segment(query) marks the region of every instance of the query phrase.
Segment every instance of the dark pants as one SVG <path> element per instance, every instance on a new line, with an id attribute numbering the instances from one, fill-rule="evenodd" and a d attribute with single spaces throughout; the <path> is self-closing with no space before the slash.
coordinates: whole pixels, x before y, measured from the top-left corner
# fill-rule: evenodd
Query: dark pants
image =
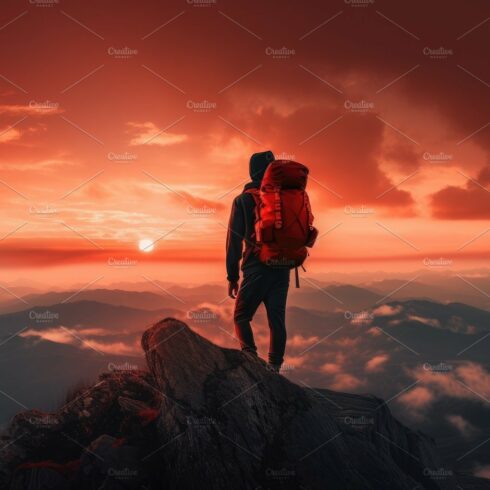
<path id="1" fill-rule="evenodd" d="M 259 305 L 263 302 L 265 306 L 270 330 L 269 363 L 276 365 L 282 365 L 286 342 L 286 336 L 285 316 L 287 295 L 289 286 L 289 270 L 279 269 L 273 269 L 265 266 L 257 270 L 245 271 L 236 301 L 234 316 L 235 331 L 243 350 L 255 353 L 257 352 L 250 323 Z"/>

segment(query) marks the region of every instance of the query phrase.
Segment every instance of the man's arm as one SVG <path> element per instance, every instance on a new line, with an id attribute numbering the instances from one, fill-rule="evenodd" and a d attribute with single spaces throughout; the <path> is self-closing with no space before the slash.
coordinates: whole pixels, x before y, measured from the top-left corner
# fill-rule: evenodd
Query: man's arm
<path id="1" fill-rule="evenodd" d="M 239 271 L 239 264 L 242 257 L 244 234 L 245 236 L 245 222 L 243 208 L 238 201 L 238 197 L 234 199 L 232 207 L 229 221 L 226 245 L 226 258 L 227 278 L 229 282 L 229 295 L 233 298 L 236 294 L 238 289 Z"/>

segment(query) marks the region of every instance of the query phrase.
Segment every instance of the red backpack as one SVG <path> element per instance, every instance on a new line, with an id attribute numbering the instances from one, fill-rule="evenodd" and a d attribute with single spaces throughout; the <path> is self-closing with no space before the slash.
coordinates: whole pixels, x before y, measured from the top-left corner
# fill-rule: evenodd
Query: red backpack
<path id="1" fill-rule="evenodd" d="M 308 255 L 307 247 L 312 247 L 319 233 L 313 225 L 313 216 L 307 192 L 305 191 L 309 170 L 305 165 L 289 160 L 275 160 L 267 168 L 261 183 L 260 189 L 248 189 L 244 192 L 251 194 L 255 201 L 255 252 L 261 262 L 272 267 L 287 267 L 296 269 L 296 287 L 299 283 L 297 267 L 301 266 Z"/>

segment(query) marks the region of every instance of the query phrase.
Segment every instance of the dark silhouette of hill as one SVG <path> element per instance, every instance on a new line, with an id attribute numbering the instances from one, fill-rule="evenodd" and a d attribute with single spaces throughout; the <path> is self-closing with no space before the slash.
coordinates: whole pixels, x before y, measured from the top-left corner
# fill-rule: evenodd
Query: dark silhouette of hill
<path id="1" fill-rule="evenodd" d="M 53 407 L 56 402 L 70 386 L 79 381 L 93 382 L 101 372 L 108 370 L 110 366 L 124 365 L 126 363 L 141 365 L 142 359 L 136 355 L 142 325 L 150 325 L 165 315 L 176 315 L 177 311 L 168 308 L 155 311 L 143 310 L 121 306 L 116 306 L 90 301 L 80 301 L 72 303 L 58 304 L 43 307 L 34 307 L 23 311 L 0 316 L 0 389 L 8 395 L 0 395 L 0 426 L 4 423 L 23 406 Z M 88 336 L 84 329 L 99 330 L 96 335 Z M 52 333 L 47 339 L 42 339 L 43 331 Z"/>
<path id="2" fill-rule="evenodd" d="M 406 301 L 395 301 L 388 303 L 395 308 L 400 305 L 405 316 L 410 315 L 428 319 L 436 319 L 443 328 L 452 329 L 458 332 L 458 322 L 454 319 L 458 318 L 464 320 L 463 330 L 466 331 L 470 326 L 474 326 L 474 332 L 481 332 L 490 331 L 490 312 L 466 304 L 453 302 L 444 304 L 433 301 L 423 300 L 410 300 Z M 399 318 L 403 314 L 394 314 L 393 318 Z"/>
<path id="3" fill-rule="evenodd" d="M 310 281 L 308 282 L 304 281 L 300 290 L 293 291 L 289 298 L 288 303 L 293 306 L 298 306 L 307 309 L 311 309 L 323 311 L 332 311 L 341 309 L 355 311 L 373 306 L 384 297 L 381 295 L 366 288 L 350 285 L 331 285 L 323 286 Z"/>
<path id="4" fill-rule="evenodd" d="M 185 287 L 173 284 L 166 284 L 162 286 L 157 282 L 153 283 L 138 283 L 143 290 L 96 288 L 98 289 L 55 291 L 41 293 L 37 292 L 28 294 L 17 294 L 18 298 L 14 298 L 11 294 L 5 292 L 0 300 L 0 313 L 11 313 L 23 310 L 28 306 L 45 306 L 83 301 L 92 301 L 117 306 L 124 306 L 138 309 L 159 310 L 164 306 L 168 308 L 184 308 L 187 303 L 193 303 L 205 301 L 212 302 L 218 302 L 226 298 L 226 289 L 221 286 L 213 286 L 205 285 L 201 286 Z"/>
<path id="5" fill-rule="evenodd" d="M 34 490 L 43 488 L 168 489 L 234 488 L 331 489 L 455 489 L 471 481 L 473 489 L 489 488 L 485 480 L 453 474 L 439 458 L 432 439 L 403 425 L 392 416 L 386 403 L 376 397 L 302 388 L 268 369 L 264 362 L 233 349 L 221 348 L 198 335 L 182 322 L 167 317 L 144 332 L 142 342 L 149 371 L 132 371 L 104 374 L 94 386 L 74 396 L 56 412 L 24 411 L 16 416 L 1 439 L 0 486 L 7 489 L 27 488 Z"/>
<path id="6" fill-rule="evenodd" d="M 141 356 L 125 354 L 121 355 L 104 353 L 98 349 L 91 348 L 90 342 L 84 345 L 74 337 L 74 345 L 33 338 L 23 338 L 18 336 L 9 340 L 2 348 L 2 355 L 0 359 L 0 382 L 2 393 L 0 397 L 0 426 L 4 425 L 21 409 L 28 407 L 42 407 L 46 409 L 54 409 L 67 391 L 76 383 L 84 383 L 93 384 L 100 373 L 112 370 L 125 369 L 127 365 L 142 367 L 144 361 Z"/>
<path id="7" fill-rule="evenodd" d="M 22 297 L 22 301 L 10 298 L 10 301 L 0 305 L 0 311 L 3 313 L 10 313 L 24 310 L 28 306 L 47 306 L 57 304 L 64 304 L 85 301 L 91 301 L 116 306 L 124 306 L 132 308 L 141 309 L 154 310 L 161 309 L 163 305 L 170 307 L 179 305 L 182 306 L 182 301 L 166 293 L 162 290 L 157 293 L 146 291 L 133 291 L 102 289 L 89 289 L 91 290 L 80 291 L 74 290 L 29 294 Z"/>
<path id="8" fill-rule="evenodd" d="M 382 296 L 389 295 L 389 300 L 396 300 L 423 299 L 442 302 L 442 303 L 455 302 L 467 304 L 479 308 L 487 309 L 490 305 L 489 297 L 484 292 L 490 290 L 490 282 L 488 277 L 471 277 L 467 278 L 463 276 L 458 277 L 439 275 L 432 277 L 426 274 L 420 274 L 420 278 L 416 280 L 392 279 L 386 279 L 378 281 L 365 283 L 360 285 Z M 414 277 L 419 276 L 415 272 Z"/>
<path id="9" fill-rule="evenodd" d="M 44 306 L 33 306 L 17 312 L 0 315 L 0 336 L 14 333 L 25 327 L 40 329 L 50 328 L 61 325 L 76 328 L 80 326 L 102 327 L 108 330 L 114 330 L 121 331 L 125 329 L 133 330 L 140 329 L 141 325 L 152 323 L 166 314 L 176 316 L 177 310 L 170 308 L 162 308 L 162 302 L 160 302 L 160 308 L 156 310 L 149 310 L 119 305 L 108 304 L 96 301 L 84 300 L 77 298 L 77 302 L 51 303 Z"/>

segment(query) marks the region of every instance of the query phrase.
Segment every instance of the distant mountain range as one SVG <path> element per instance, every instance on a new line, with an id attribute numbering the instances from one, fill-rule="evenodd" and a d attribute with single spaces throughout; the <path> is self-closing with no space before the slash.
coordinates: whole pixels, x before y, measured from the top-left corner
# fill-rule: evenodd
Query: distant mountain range
<path id="1" fill-rule="evenodd" d="M 291 288 L 288 311 L 288 341 L 285 375 L 299 384 L 350 392 L 373 393 L 387 400 L 395 414 L 403 421 L 421 428 L 441 441 L 443 455 L 470 472 L 478 465 L 490 465 L 490 449 L 484 444 L 459 462 L 459 457 L 480 443 L 488 428 L 490 385 L 489 365 L 490 313 L 484 309 L 459 302 L 422 299 L 396 299 L 397 295 L 418 287 L 414 282 L 390 280 L 371 283 L 368 287 L 303 281 L 300 289 Z M 185 320 L 200 334 L 225 347 L 237 347 L 232 321 L 233 300 L 227 299 L 225 289 L 220 286 L 185 287 L 165 284 L 165 290 L 137 291 L 100 289 L 28 294 L 23 297 L 28 304 L 16 299 L 0 304 L 0 424 L 4 424 L 22 406 L 52 409 L 70 387 L 80 382 L 90 382 L 110 365 L 140 364 L 141 360 L 140 339 L 142 328 L 168 316 Z M 268 346 L 268 330 L 264 310 L 260 308 L 253 324 L 260 355 L 265 357 Z M 438 290 L 427 285 L 417 290 L 422 297 Z M 457 283 L 448 282 L 444 298 Z M 473 291 L 484 303 L 487 298 L 477 290 Z M 483 291 L 484 284 L 482 280 L 477 287 Z"/>
<path id="2" fill-rule="evenodd" d="M 431 437 L 400 422 L 393 416 L 386 400 L 370 395 L 364 396 L 294 384 L 271 370 L 263 360 L 242 353 L 235 349 L 223 349 L 199 335 L 183 322 L 166 318 L 144 331 L 141 340 L 147 367 L 102 374 L 94 385 L 79 389 L 54 412 L 21 409 L 0 437 L 3 449 L 0 464 L 0 484 L 2 488 L 39 490 L 52 487 L 69 489 L 82 488 L 169 488 L 256 488 L 280 489 L 327 488 L 347 490 L 445 490 L 461 488 L 479 490 L 488 489 L 488 481 L 468 475 L 443 459 Z"/>
<path id="3" fill-rule="evenodd" d="M 431 274 L 425 271 L 416 273 L 407 279 L 390 278 L 349 284 L 313 279 L 306 272 L 302 277 L 300 289 L 291 287 L 289 297 L 289 305 L 315 309 L 320 311 L 353 310 L 369 307 L 379 303 L 397 300 L 421 299 L 443 303 L 458 302 L 484 309 L 490 309 L 490 276 L 464 275 Z M 29 306 L 43 306 L 84 300 L 143 309 L 156 309 L 167 308 L 186 309 L 187 304 L 194 304 L 201 302 L 222 303 L 227 299 L 226 285 L 202 285 L 186 287 L 161 281 L 146 281 L 137 283 L 121 282 L 107 288 L 86 289 L 82 286 L 63 291 L 39 292 L 39 288 L 25 287 L 16 284 L 0 290 L 0 313 L 20 311 Z"/>
<path id="4" fill-rule="evenodd" d="M 98 327 L 117 332 L 121 332 L 134 329 L 138 325 L 149 323 L 163 316 L 176 316 L 178 310 L 171 308 L 147 309 L 118 305 L 96 301 L 79 299 L 78 301 L 57 304 L 49 302 L 20 311 L 0 315 L 0 334 L 13 334 L 26 327 L 38 329 L 52 328 L 60 325 L 78 328 L 83 326 L 94 328 Z"/>
<path id="5" fill-rule="evenodd" d="M 414 274 L 413 278 L 408 280 L 394 279 L 386 279 L 378 281 L 365 283 L 361 285 L 383 296 L 388 295 L 390 300 L 401 299 L 424 299 L 435 300 L 443 303 L 450 302 L 457 302 L 464 303 L 481 308 L 490 308 L 490 279 L 487 277 L 465 277 L 464 275 L 450 276 L 443 279 L 439 276 L 431 277 L 430 275 Z"/>
<path id="6" fill-rule="evenodd" d="M 4 336 L 0 342 L 0 426 L 6 424 L 14 414 L 25 408 L 42 408 L 51 411 L 61 404 L 67 393 L 76 386 L 92 383 L 100 372 L 122 369 L 129 365 L 141 365 L 142 360 L 141 356 L 104 354 L 102 351 L 93 349 L 88 346 L 82 346 L 82 341 L 76 345 L 43 340 L 34 337 L 24 338 L 18 336 L 11 338 Z"/>

